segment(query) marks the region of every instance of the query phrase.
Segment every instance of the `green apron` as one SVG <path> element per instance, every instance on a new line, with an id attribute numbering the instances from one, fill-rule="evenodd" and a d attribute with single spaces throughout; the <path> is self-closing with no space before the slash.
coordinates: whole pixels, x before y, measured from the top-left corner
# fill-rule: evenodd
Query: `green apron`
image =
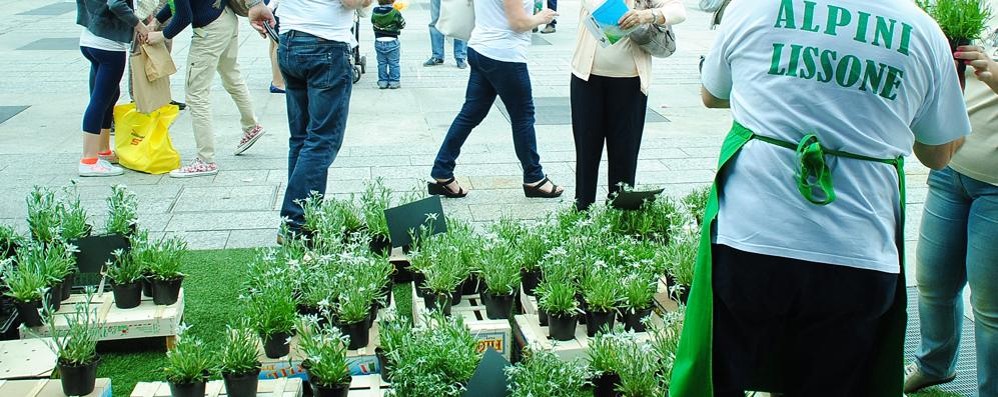
<path id="1" fill-rule="evenodd" d="M 681 339 L 670 385 L 670 397 L 713 397 L 712 363 L 713 311 L 712 272 L 712 233 L 719 209 L 718 193 L 722 183 L 720 177 L 729 161 L 750 141 L 754 139 L 796 151 L 798 160 L 797 185 L 802 195 L 815 205 L 825 205 L 834 201 L 835 195 L 830 171 L 824 162 L 824 155 L 850 158 L 887 164 L 895 168 L 898 173 L 901 209 L 896 241 L 900 259 L 900 271 L 894 303 L 884 317 L 879 329 L 867 389 L 869 397 L 902 397 L 903 371 L 903 348 L 907 318 L 904 273 L 904 252 L 905 177 L 902 157 L 885 160 L 825 149 L 813 135 L 806 136 L 797 144 L 757 135 L 736 122 L 722 145 L 717 175 L 709 197 L 703 220 L 694 279 L 687 307 Z M 766 391 L 780 392 L 762 380 Z M 823 197 L 816 197 L 815 192 L 823 193 Z"/>

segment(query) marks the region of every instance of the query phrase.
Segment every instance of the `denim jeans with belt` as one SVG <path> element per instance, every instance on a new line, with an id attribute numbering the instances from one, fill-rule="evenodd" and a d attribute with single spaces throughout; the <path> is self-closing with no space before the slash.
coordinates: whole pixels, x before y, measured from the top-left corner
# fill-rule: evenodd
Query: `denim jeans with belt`
<path id="1" fill-rule="evenodd" d="M 325 195 L 328 169 L 340 149 L 343 140 L 352 89 L 353 70 L 350 58 L 351 46 L 346 43 L 327 40 L 300 31 L 290 31 L 281 35 L 278 53 L 279 66 L 286 82 L 286 96 L 290 135 L 289 144 L 287 187 L 280 215 L 286 220 L 291 231 L 299 232 L 304 222 L 304 214 L 299 202 L 314 192 Z"/>
<path id="2" fill-rule="evenodd" d="M 508 111 L 511 123 L 515 152 L 522 165 L 524 183 L 532 183 L 540 181 L 545 177 L 537 150 L 536 138 L 534 126 L 535 116 L 530 79 L 526 63 L 503 62 L 489 58 L 470 49 L 468 59 L 471 70 L 464 104 L 460 112 L 453 122 L 438 152 L 431 175 L 435 179 L 447 180 L 453 177 L 457 158 L 463 145 L 473 129 L 479 125 L 488 114 L 494 103 L 497 96 L 501 98 Z"/>
<path id="3" fill-rule="evenodd" d="M 954 375 L 964 313 L 962 290 L 969 283 L 972 294 L 971 302 L 974 313 L 979 391 L 980 396 L 998 396 L 998 243 L 998 187 L 966 176 L 950 168 L 939 171 L 932 171 L 929 176 L 929 194 L 926 200 L 917 250 L 916 276 L 918 285 L 922 341 L 916 357 L 920 369 L 931 378 L 943 378 Z"/>
<path id="4" fill-rule="evenodd" d="M 391 41 L 379 40 L 375 40 L 375 48 L 377 56 L 378 68 L 378 83 L 396 83 L 400 82 L 400 41 L 396 39 Z"/>
<path id="5" fill-rule="evenodd" d="M 443 60 L 445 53 L 445 35 L 436 29 L 436 24 L 440 16 L 441 0 L 430 0 L 430 5 L 431 21 L 429 25 L 432 53 L 432 58 Z M 465 60 L 468 56 L 468 47 L 465 41 L 454 39 L 453 48 L 455 60 Z"/>

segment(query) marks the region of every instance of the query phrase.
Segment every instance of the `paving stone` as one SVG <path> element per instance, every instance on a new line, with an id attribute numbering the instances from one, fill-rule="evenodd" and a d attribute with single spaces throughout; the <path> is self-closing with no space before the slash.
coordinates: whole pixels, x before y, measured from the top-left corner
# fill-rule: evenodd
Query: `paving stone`
<path id="1" fill-rule="evenodd" d="M 3 123 L 29 108 L 29 106 L 0 106 L 0 123 Z"/>
<path id="2" fill-rule="evenodd" d="M 265 186 L 231 186 L 185 187 L 182 191 L 174 208 L 173 212 L 207 212 L 230 211 L 257 211 L 270 209 L 275 201 L 277 186 L 273 185 Z"/>
<path id="3" fill-rule="evenodd" d="M 76 10 L 76 5 L 71 2 L 61 2 L 47 5 L 17 14 L 17 15 L 36 16 L 51 16 L 64 14 Z"/>
<path id="4" fill-rule="evenodd" d="M 160 232 L 150 233 L 150 238 L 157 239 L 176 236 L 187 242 L 189 250 L 212 250 L 225 248 L 230 231 L 226 230 L 224 231 L 200 231 L 178 232 Z"/>
<path id="5" fill-rule="evenodd" d="M 218 230 L 251 229 L 271 229 L 276 230 L 280 223 L 280 219 L 278 213 L 274 211 L 256 211 L 252 212 L 221 212 L 199 213 L 175 213 L 166 227 L 165 231 L 195 231 Z"/>
<path id="6" fill-rule="evenodd" d="M 172 218 L 174 214 L 140 214 L 138 218 L 138 223 L 140 228 L 154 232 L 161 232 L 166 231 L 167 226 Z"/>
<path id="7" fill-rule="evenodd" d="M 276 246 L 277 228 L 275 227 L 271 229 L 244 229 L 232 230 L 229 235 L 225 248 L 229 249 L 238 248 L 247 248 L 270 247 Z"/>
<path id="8" fill-rule="evenodd" d="M 36 40 L 18 48 L 18 50 L 41 51 L 62 51 L 79 50 L 79 37 L 64 38 L 45 38 Z"/>
<path id="9" fill-rule="evenodd" d="M 486 222 L 489 221 L 496 221 L 505 216 L 515 219 L 542 219 L 552 212 L 570 204 L 572 199 L 561 198 L 559 199 L 532 199 L 532 201 L 515 205 L 485 204 L 477 204 L 469 205 L 474 221 Z"/>

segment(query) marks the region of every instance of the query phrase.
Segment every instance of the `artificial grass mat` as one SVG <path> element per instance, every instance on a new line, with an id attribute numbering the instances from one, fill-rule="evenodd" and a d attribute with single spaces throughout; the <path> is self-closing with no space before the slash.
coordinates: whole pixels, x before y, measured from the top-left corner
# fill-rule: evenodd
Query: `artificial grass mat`
<path id="1" fill-rule="evenodd" d="M 238 300 L 245 273 L 243 267 L 253 259 L 256 250 L 248 249 L 231 249 L 227 250 L 192 251 L 187 254 L 184 271 L 187 276 L 184 281 L 185 303 L 184 322 L 190 326 L 190 335 L 199 337 L 210 347 L 215 348 L 224 341 L 224 332 L 226 324 L 242 316 L 242 307 Z M 113 397 L 128 397 L 137 382 L 155 382 L 164 380 L 161 369 L 165 364 L 165 347 L 162 339 L 144 341 L 126 341 L 101 346 L 102 361 L 98 368 L 98 377 L 112 378 Z M 399 314 L 411 318 L 411 288 L 407 285 L 400 285 L 395 288 L 394 301 Z M 925 392 L 914 394 L 909 397 L 959 397 L 959 395 L 933 389 Z"/>

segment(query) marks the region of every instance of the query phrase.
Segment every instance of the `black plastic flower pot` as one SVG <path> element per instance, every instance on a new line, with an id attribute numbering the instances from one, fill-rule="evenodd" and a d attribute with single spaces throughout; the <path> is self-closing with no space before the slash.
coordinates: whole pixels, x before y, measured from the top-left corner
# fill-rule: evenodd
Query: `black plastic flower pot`
<path id="1" fill-rule="evenodd" d="M 578 317 L 574 315 L 562 314 L 548 314 L 549 328 L 549 336 L 553 339 L 559 341 L 566 341 L 573 340 L 575 337 Z"/>
<path id="2" fill-rule="evenodd" d="M 390 306 L 392 297 L 393 284 L 390 279 L 379 291 L 379 297 L 384 297 L 384 301 L 378 300 L 374 301 L 378 309 Z"/>
<path id="3" fill-rule="evenodd" d="M 461 303 L 463 298 L 462 292 L 462 286 L 458 285 L 455 289 L 451 295 L 451 299 L 452 305 L 457 305 Z"/>
<path id="4" fill-rule="evenodd" d="M 691 292 L 689 287 L 684 287 L 677 295 L 676 293 L 676 298 L 678 302 L 685 306 L 689 303 L 688 302 L 690 296 L 690 292 Z"/>
<path id="5" fill-rule="evenodd" d="M 99 363 L 99 358 L 95 358 L 92 362 L 82 365 L 72 365 L 64 363 L 61 360 L 57 365 L 64 394 L 68 396 L 83 396 L 88 395 L 94 391 L 97 372 L 97 367 Z"/>
<path id="6" fill-rule="evenodd" d="M 486 314 L 489 320 L 509 319 L 512 312 L 513 306 L 515 299 L 515 294 L 499 295 L 493 294 L 486 290 L 482 295 L 482 301 L 486 308 Z"/>
<path id="7" fill-rule="evenodd" d="M 371 252 L 377 255 L 388 255 L 391 251 L 391 241 L 385 236 L 377 235 L 372 237 L 369 243 L 369 248 Z"/>
<path id="8" fill-rule="evenodd" d="M 542 309 L 538 308 L 537 312 L 539 323 L 539 325 L 543 327 L 549 325 L 549 319 L 547 313 Z"/>
<path id="9" fill-rule="evenodd" d="M 172 397 L 205 397 L 206 381 L 202 380 L 202 381 L 187 383 L 179 383 L 170 382 L 169 385 Z"/>
<path id="10" fill-rule="evenodd" d="M 320 385 L 312 381 L 312 377 L 310 373 L 310 381 L 313 397 L 347 397 L 349 393 L 352 377 L 348 377 L 348 379 L 341 383 L 335 385 L 329 386 Z"/>
<path id="11" fill-rule="evenodd" d="M 521 272 L 521 279 L 522 287 L 525 293 L 529 296 L 535 296 L 535 291 L 540 282 L 541 278 L 541 273 L 539 269 L 530 270 L 522 269 Z"/>
<path id="12" fill-rule="evenodd" d="M 38 327 L 43 325 L 42 316 L 41 318 L 40 310 L 42 303 L 41 299 L 34 301 L 27 301 L 29 302 L 15 301 L 14 303 L 21 320 L 26 326 L 33 327 Z"/>
<path id="13" fill-rule="evenodd" d="M 227 397 L 256 397 L 259 381 L 260 368 L 256 368 L 254 371 L 243 374 L 232 374 L 223 372 L 222 376 L 225 387 L 225 393 Z"/>
<path id="14" fill-rule="evenodd" d="M 55 312 L 59 311 L 61 307 L 61 296 L 62 292 L 61 288 L 61 284 L 56 284 L 51 286 L 46 290 L 45 295 L 50 306 L 52 311 Z"/>
<path id="15" fill-rule="evenodd" d="M 621 316 L 622 323 L 627 331 L 642 332 L 646 331 L 645 324 L 641 321 L 652 313 L 652 307 L 638 310 L 628 309 L 623 312 Z"/>
<path id="16" fill-rule="evenodd" d="M 463 282 L 460 288 L 463 295 L 473 295 L 477 294 L 481 292 L 481 285 L 483 284 L 480 279 L 476 274 L 472 274 Z"/>
<path id="17" fill-rule="evenodd" d="M 144 297 L 152 297 L 152 282 L 149 276 L 144 276 L 141 281 L 142 285 L 142 293 Z"/>
<path id="18" fill-rule="evenodd" d="M 615 373 L 604 373 L 594 378 L 593 377 L 594 392 L 593 397 L 617 397 L 621 394 L 615 391 L 616 387 L 620 382 L 620 376 Z"/>
<path id="19" fill-rule="evenodd" d="M 616 312 L 612 311 L 590 311 L 588 314 L 588 320 L 586 324 L 587 336 L 592 337 L 601 331 L 607 331 L 612 330 L 615 324 L 616 316 Z"/>
<path id="20" fill-rule="evenodd" d="M 389 361 L 386 353 L 381 347 L 376 348 L 375 352 L 378 362 L 379 369 L 381 379 L 385 382 L 390 382 L 391 374 L 391 370 Z"/>
<path id="21" fill-rule="evenodd" d="M 318 323 L 319 327 L 322 327 L 329 323 L 329 320 L 320 308 L 307 305 L 297 304 L 297 313 L 303 316 L 310 315 L 318 317 Z"/>
<path id="22" fill-rule="evenodd" d="M 413 273 L 410 267 L 410 262 L 403 260 L 395 261 L 390 262 L 395 266 L 395 271 L 392 277 L 395 283 L 398 284 L 407 283 L 413 281 Z"/>
<path id="23" fill-rule="evenodd" d="M 78 274 L 74 272 L 69 274 L 65 276 L 61 285 L 61 300 L 63 301 L 67 300 L 71 297 L 74 284 Z"/>
<path id="24" fill-rule="evenodd" d="M 369 345 L 370 333 L 370 324 L 366 319 L 358 322 L 350 324 L 340 324 L 339 327 L 345 335 L 349 336 L 349 341 L 348 350 L 355 350 L 367 347 Z"/>
<path id="25" fill-rule="evenodd" d="M 14 299 L 8 296 L 0 295 L 0 341 L 20 339 L 20 334 L 18 328 L 21 324 L 21 320 L 18 314 L 18 311 L 14 303 Z"/>
<path id="26" fill-rule="evenodd" d="M 424 296 L 424 301 L 425 305 L 428 310 L 434 310 L 438 308 L 442 311 L 445 316 L 451 316 L 452 301 L 451 303 L 452 296 L 449 294 L 433 294 L 429 293 Z"/>
<path id="27" fill-rule="evenodd" d="M 425 297 L 427 291 L 422 287 L 425 282 L 425 275 L 416 271 L 412 275 L 413 284 L 413 288 L 415 288 L 416 295 L 419 297 Z"/>
<path id="28" fill-rule="evenodd" d="M 370 327 L 377 321 L 379 309 L 380 306 L 376 303 L 372 302 L 367 319 L 366 319 L 368 327 Z"/>
<path id="29" fill-rule="evenodd" d="M 179 294 L 183 280 L 183 276 L 172 280 L 162 280 L 155 277 L 152 281 L 152 296 L 154 304 L 159 305 L 171 305 L 176 303 L 179 297 Z"/>
<path id="30" fill-rule="evenodd" d="M 116 307 L 120 309 L 130 309 L 139 306 L 141 302 L 142 284 L 139 280 L 131 283 L 121 284 L 112 283 L 112 291 Z"/>
<path id="31" fill-rule="evenodd" d="M 287 342 L 291 335 L 287 332 L 279 332 L 277 333 L 263 336 L 264 347 L 265 353 L 268 358 L 274 359 L 287 356 L 290 352 L 290 344 Z"/>

